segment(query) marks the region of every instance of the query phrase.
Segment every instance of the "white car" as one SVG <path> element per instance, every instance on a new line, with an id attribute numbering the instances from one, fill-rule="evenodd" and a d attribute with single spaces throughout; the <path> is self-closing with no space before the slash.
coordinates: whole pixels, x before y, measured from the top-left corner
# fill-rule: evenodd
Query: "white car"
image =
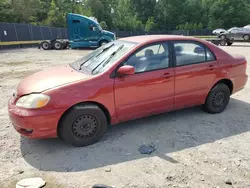
<path id="1" fill-rule="evenodd" d="M 250 29 L 250 25 L 245 25 L 247 26 L 243 26 L 245 27 L 243 28 Z"/>
<path id="2" fill-rule="evenodd" d="M 215 34 L 219 34 L 227 32 L 227 30 L 223 29 L 216 29 L 211 33 Z"/>

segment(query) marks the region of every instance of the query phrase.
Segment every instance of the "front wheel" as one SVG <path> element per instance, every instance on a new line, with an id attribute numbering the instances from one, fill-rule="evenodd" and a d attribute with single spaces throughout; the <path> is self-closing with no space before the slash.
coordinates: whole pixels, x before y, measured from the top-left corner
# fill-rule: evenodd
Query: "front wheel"
<path id="1" fill-rule="evenodd" d="M 105 133 L 107 130 L 107 119 L 104 113 L 98 106 L 91 104 L 87 104 L 85 105 L 81 105 L 73 107 L 69 112 L 68 111 L 61 120 L 59 126 L 58 133 L 59 131 L 59 137 L 60 137 L 67 142 L 77 147 L 81 147 L 93 144 L 99 141 Z"/>
<path id="2" fill-rule="evenodd" d="M 221 40 L 220 43 L 221 46 L 224 46 L 228 43 L 224 40 Z"/>
<path id="3" fill-rule="evenodd" d="M 226 37 L 225 35 L 221 35 L 220 37 L 223 41 L 224 39 L 225 41 Z"/>
<path id="4" fill-rule="evenodd" d="M 100 46 L 106 45 L 108 42 L 109 41 L 103 40 L 102 40 L 99 45 Z"/>
<path id="5" fill-rule="evenodd" d="M 229 102 L 231 93 L 227 85 L 226 85 L 222 83 L 221 84 L 217 84 L 209 93 L 206 100 L 205 104 L 203 106 L 204 110 L 209 113 L 214 114 L 223 112 L 227 106 Z"/>

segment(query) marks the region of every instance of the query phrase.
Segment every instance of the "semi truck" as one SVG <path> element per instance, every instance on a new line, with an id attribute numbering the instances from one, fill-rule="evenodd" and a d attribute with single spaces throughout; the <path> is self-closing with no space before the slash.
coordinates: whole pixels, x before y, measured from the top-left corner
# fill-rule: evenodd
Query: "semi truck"
<path id="1" fill-rule="evenodd" d="M 92 48 L 101 46 L 114 40 L 116 40 L 116 38 L 115 34 L 109 31 L 103 30 L 99 23 L 95 19 L 85 16 L 77 14 L 76 14 L 71 13 L 67 14 L 67 21 L 68 39 L 60 39 L 59 37 L 55 39 L 43 41 L 39 44 L 39 48 L 46 50 L 54 49 L 59 50 L 67 48 L 77 49 L 78 48 Z"/>

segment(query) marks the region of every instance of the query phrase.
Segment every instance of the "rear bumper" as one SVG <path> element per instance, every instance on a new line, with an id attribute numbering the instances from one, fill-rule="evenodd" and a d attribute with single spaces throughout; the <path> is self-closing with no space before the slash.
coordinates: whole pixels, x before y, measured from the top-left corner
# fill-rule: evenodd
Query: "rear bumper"
<path id="1" fill-rule="evenodd" d="M 244 76 L 235 77 L 233 80 L 233 86 L 234 86 L 232 94 L 233 94 L 243 89 L 244 89 L 245 86 L 248 80 L 248 75 L 244 75 Z"/>
<path id="2" fill-rule="evenodd" d="M 17 107 L 14 105 L 9 100 L 8 109 L 9 117 L 16 131 L 18 132 L 22 135 L 29 138 L 52 138 L 57 137 L 57 128 L 59 120 L 63 113 L 63 110 L 37 110 L 25 109 Z"/>

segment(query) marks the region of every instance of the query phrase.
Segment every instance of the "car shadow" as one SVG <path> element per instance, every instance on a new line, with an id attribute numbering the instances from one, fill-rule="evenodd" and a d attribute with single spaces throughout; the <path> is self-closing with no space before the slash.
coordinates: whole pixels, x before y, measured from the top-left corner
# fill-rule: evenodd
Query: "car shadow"
<path id="1" fill-rule="evenodd" d="M 171 163 L 179 163 L 168 154 L 174 152 L 201 145 L 214 142 L 221 139 L 247 132 L 250 130 L 250 104 L 232 98 L 227 109 L 223 113 L 214 115 L 208 114 L 201 111 L 199 107 L 192 108 L 164 114 L 154 116 L 119 124 L 110 128 L 110 129 L 101 141 L 91 146 L 80 148 L 76 148 L 66 144 L 62 141 L 58 139 L 32 140 L 21 138 L 21 152 L 27 163 L 40 170 L 47 171 L 68 172 L 83 171 L 106 166 L 149 157 L 157 156 Z M 143 155 L 138 152 L 138 148 L 143 143 L 155 143 L 156 151 L 150 155 Z"/>

